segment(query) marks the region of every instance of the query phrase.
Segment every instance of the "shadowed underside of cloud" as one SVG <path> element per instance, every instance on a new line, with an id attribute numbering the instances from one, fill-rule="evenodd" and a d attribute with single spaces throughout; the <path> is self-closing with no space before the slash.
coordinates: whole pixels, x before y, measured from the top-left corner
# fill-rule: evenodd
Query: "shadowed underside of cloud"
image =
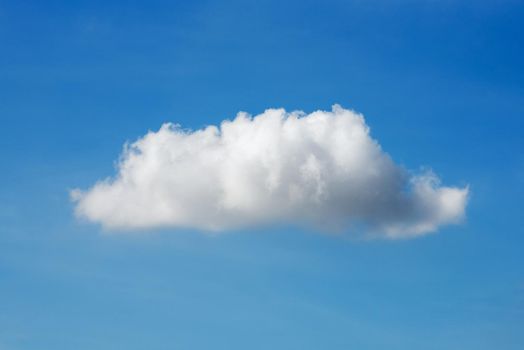
<path id="1" fill-rule="evenodd" d="M 141 229 L 165 227 L 182 228 L 195 228 L 213 232 L 278 223 L 290 223 L 302 226 L 306 225 L 320 231 L 364 231 L 369 234 L 391 238 L 411 237 L 434 231 L 441 225 L 459 222 L 463 218 L 469 189 L 441 186 L 438 178 L 431 172 L 414 176 L 394 163 L 371 136 L 362 115 L 335 105 L 331 111 L 318 111 L 307 115 L 302 112 L 287 113 L 284 109 L 270 109 L 254 117 L 240 112 L 233 121 L 223 121 L 219 127 L 211 126 L 195 131 L 187 131 L 174 124 L 165 124 L 156 132 L 150 132 L 131 145 L 126 145 L 118 165 L 118 175 L 114 178 L 101 181 L 86 191 L 76 189 L 71 192 L 77 216 L 102 224 L 107 229 Z"/>

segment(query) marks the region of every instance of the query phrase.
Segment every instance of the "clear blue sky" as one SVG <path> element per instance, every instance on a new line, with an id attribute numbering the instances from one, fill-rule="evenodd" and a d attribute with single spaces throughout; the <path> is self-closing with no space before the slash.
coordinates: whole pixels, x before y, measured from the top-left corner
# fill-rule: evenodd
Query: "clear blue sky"
<path id="1" fill-rule="evenodd" d="M 185 2 L 135 1 L 19 1 L 0 1 L 0 349 L 408 349 L 522 349 L 524 345 L 524 231 L 521 219 L 524 188 L 524 3 L 517 1 L 189 1 Z M 68 192 L 74 187 L 87 188 L 97 180 L 112 175 L 122 145 L 169 121 L 194 129 L 233 117 L 240 109 L 256 114 L 271 106 L 305 110 L 329 109 L 333 102 L 363 112 L 374 136 L 396 162 L 416 171 L 421 166 L 431 166 L 447 185 L 470 186 L 471 196 L 464 225 L 444 227 L 438 233 L 413 240 L 361 242 L 289 228 L 258 229 L 212 237 L 198 232 L 166 230 L 142 234 L 105 234 L 100 227 L 75 220 Z"/>

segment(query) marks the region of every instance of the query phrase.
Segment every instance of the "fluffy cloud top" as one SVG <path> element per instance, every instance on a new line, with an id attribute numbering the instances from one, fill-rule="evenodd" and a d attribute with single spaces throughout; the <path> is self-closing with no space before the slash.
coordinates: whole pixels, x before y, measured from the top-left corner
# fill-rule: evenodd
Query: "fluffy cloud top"
<path id="1" fill-rule="evenodd" d="M 218 231 L 275 223 L 288 223 L 311 226 L 318 230 L 362 231 L 391 238 L 415 236 L 434 231 L 441 225 L 459 222 L 464 215 L 469 189 L 442 186 L 434 174 L 411 175 L 395 164 L 371 136 L 362 115 L 335 105 L 331 111 L 317 111 L 307 115 L 302 112 L 287 113 L 284 109 L 270 109 L 254 117 L 240 112 L 233 121 L 223 121 L 219 127 L 211 126 L 195 131 L 187 131 L 174 124 L 165 124 L 156 132 L 150 132 L 134 143 L 125 147 L 119 163 L 117 176 L 97 183 L 87 191 L 73 190 L 71 194 L 76 204 L 76 214 L 110 229 L 140 229 L 162 227 L 184 227 Z"/>

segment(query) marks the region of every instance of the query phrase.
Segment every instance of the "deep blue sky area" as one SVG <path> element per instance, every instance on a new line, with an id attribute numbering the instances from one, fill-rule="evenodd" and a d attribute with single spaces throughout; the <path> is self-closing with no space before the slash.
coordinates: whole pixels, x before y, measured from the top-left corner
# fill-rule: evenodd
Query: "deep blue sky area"
<path id="1" fill-rule="evenodd" d="M 522 223 L 524 187 L 524 1 L 166 1 L 0 1 L 0 350 L 56 349 L 374 349 L 520 350 L 524 348 L 524 231 Z M 415 172 L 431 167 L 447 186 L 471 186 L 466 222 L 417 239 L 364 241 L 289 227 L 269 227 L 211 236 L 201 232 L 177 230 L 111 233 L 75 218 L 68 192 L 73 188 L 86 188 L 113 174 L 122 146 L 169 121 L 194 130 L 235 116 L 239 110 L 257 114 L 272 106 L 308 112 L 330 108 L 335 102 L 363 113 L 373 135 L 396 162 Z"/>

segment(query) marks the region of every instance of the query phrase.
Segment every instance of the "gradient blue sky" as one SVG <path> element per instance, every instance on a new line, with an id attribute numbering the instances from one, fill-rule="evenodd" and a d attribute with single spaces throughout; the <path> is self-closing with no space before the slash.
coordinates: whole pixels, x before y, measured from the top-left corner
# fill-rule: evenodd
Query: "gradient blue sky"
<path id="1" fill-rule="evenodd" d="M 524 195 L 524 3 L 520 1 L 200 1 L 182 2 L 52 1 L 1 1 L 0 6 L 0 325 L 0 349 L 461 349 L 522 349 L 524 345 L 524 232 L 521 220 Z M 85 188 L 112 173 L 123 143 L 134 139 L 170 120 L 192 129 L 217 123 L 241 110 L 256 114 L 271 106 L 305 110 L 328 109 L 335 102 L 363 113 L 373 135 L 396 162 L 413 171 L 428 165 L 449 185 L 470 185 L 471 196 L 464 225 L 442 228 L 438 233 L 414 240 L 360 242 L 288 228 L 260 229 L 212 237 L 196 232 L 167 230 L 141 234 L 104 234 L 98 226 L 76 221 L 68 194 L 69 188 Z"/>

